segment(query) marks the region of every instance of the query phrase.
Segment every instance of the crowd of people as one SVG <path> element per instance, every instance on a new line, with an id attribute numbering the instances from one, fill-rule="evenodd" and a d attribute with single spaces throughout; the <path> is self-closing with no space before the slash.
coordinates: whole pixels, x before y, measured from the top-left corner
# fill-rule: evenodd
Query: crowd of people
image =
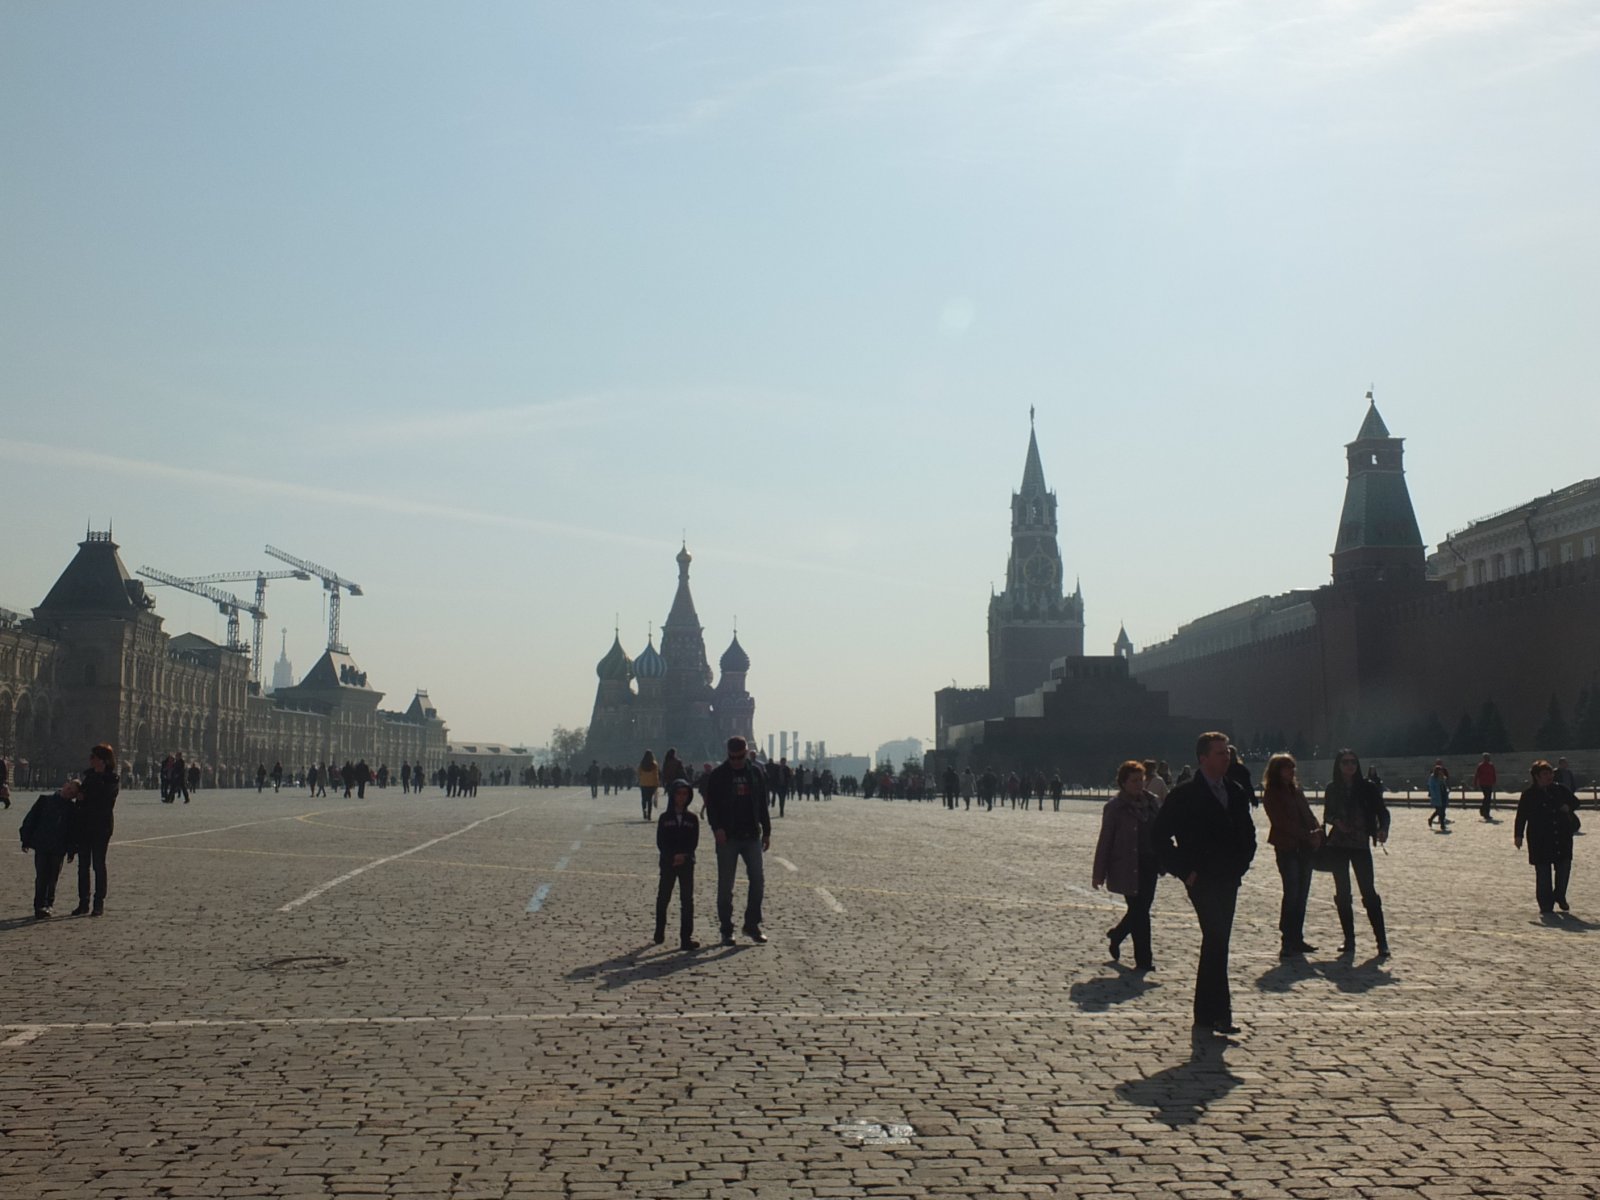
<path id="1" fill-rule="evenodd" d="M 1376 771 L 1364 771 L 1354 750 L 1339 750 L 1323 794 L 1323 813 L 1316 815 L 1298 778 L 1296 760 L 1289 754 L 1272 755 L 1263 774 L 1258 797 L 1250 772 L 1223 733 L 1202 734 L 1196 745 L 1197 771 L 1166 789 L 1165 764 L 1129 759 L 1117 770 L 1117 792 L 1104 806 L 1090 881 L 1126 898 L 1126 914 L 1106 933 L 1111 959 L 1119 959 L 1123 941 L 1132 939 L 1136 970 L 1154 970 L 1150 914 L 1159 878 L 1168 874 L 1182 882 L 1200 927 L 1201 945 L 1193 1008 L 1196 1034 L 1236 1035 L 1228 979 L 1229 946 L 1238 890 L 1258 848 L 1252 806 L 1264 808 L 1282 891 L 1279 913 L 1280 959 L 1293 959 L 1316 950 L 1304 939 L 1304 925 L 1314 874 L 1324 871 L 1332 876 L 1334 906 L 1343 936 L 1338 955 L 1353 958 L 1358 944 L 1353 893 L 1359 892 L 1379 960 L 1391 952 L 1372 852 L 1388 842 L 1392 818 Z M 1537 759 L 1517 804 L 1513 840 L 1535 870 L 1535 898 L 1542 916 L 1556 920 L 1571 910 L 1567 897 L 1575 835 L 1581 826 L 1572 775 L 1563 758 L 1558 767 Z M 1446 831 L 1447 784 L 1437 787 L 1429 823 Z M 1498 781 L 1479 766 L 1475 786 L 1492 790 Z M 1486 797 L 1482 817 L 1491 821 L 1492 793 Z M 1438 779 L 1445 768 L 1440 762 L 1429 777 Z"/>

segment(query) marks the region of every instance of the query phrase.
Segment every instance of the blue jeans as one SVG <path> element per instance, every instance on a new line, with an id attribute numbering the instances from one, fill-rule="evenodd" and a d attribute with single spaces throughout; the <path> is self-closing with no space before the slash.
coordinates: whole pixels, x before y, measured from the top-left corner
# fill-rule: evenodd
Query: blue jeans
<path id="1" fill-rule="evenodd" d="M 1275 847 L 1276 864 L 1281 878 L 1283 891 L 1279 925 L 1283 947 L 1290 950 L 1297 949 L 1303 942 L 1303 929 L 1313 872 L 1313 853 L 1309 850 L 1287 850 Z"/>
<path id="2" fill-rule="evenodd" d="M 748 892 L 742 927 L 747 930 L 759 929 L 762 922 L 762 904 L 764 896 L 764 873 L 762 843 L 760 837 L 736 839 L 730 837 L 716 848 L 718 870 L 717 909 L 721 932 L 724 938 L 733 936 L 733 886 L 738 860 L 744 860 L 748 884 Z"/>

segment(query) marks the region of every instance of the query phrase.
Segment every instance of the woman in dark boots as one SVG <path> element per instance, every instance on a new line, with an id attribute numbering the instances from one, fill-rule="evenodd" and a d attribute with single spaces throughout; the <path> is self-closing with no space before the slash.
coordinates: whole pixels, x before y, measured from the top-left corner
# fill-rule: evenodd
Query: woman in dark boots
<path id="1" fill-rule="evenodd" d="M 1153 831 L 1159 805 L 1145 786 L 1146 773 L 1141 761 L 1129 760 L 1120 765 L 1117 775 L 1118 794 L 1104 806 L 1101 829 L 1092 866 L 1092 885 L 1096 890 L 1103 886 L 1127 899 L 1127 910 L 1121 921 L 1106 932 L 1112 960 L 1119 959 L 1122 939 L 1132 936 L 1136 969 L 1147 971 L 1154 968 L 1150 913 L 1159 876 L 1157 849 Z"/>
<path id="2" fill-rule="evenodd" d="M 1289 754 L 1276 754 L 1270 759 L 1263 779 L 1262 801 L 1270 823 L 1269 843 L 1273 846 L 1283 889 L 1279 926 L 1281 937 L 1280 959 L 1288 959 L 1315 950 L 1303 938 L 1303 927 L 1311 883 L 1314 855 L 1323 840 L 1322 828 L 1297 781 L 1295 759 Z"/>
<path id="3" fill-rule="evenodd" d="M 90 912 L 90 877 L 92 866 L 94 881 L 92 916 L 102 916 L 107 888 L 106 852 L 113 833 L 113 812 L 119 790 L 114 751 L 110 745 L 102 743 L 91 748 L 88 768 L 82 776 L 80 797 L 78 803 L 78 830 L 77 834 L 79 903 L 73 915 Z"/>
<path id="4" fill-rule="evenodd" d="M 1378 957 L 1387 957 L 1389 951 L 1381 899 L 1375 887 L 1372 846 L 1386 843 L 1391 819 L 1381 793 L 1361 773 L 1359 758 L 1348 748 L 1337 753 L 1333 776 L 1326 790 L 1323 822 L 1326 828 L 1326 852 L 1332 861 L 1336 905 L 1344 937 L 1340 955 L 1355 954 L 1355 929 L 1350 877 L 1352 868 L 1374 933 Z"/>

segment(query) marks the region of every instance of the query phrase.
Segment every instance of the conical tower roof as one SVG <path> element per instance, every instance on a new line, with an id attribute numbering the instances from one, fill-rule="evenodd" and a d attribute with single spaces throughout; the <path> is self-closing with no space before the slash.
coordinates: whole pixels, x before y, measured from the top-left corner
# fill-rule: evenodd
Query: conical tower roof
<path id="1" fill-rule="evenodd" d="M 1370 390 L 1365 394 L 1369 404 L 1369 408 L 1356 437 L 1357 441 L 1372 439 L 1386 439 L 1392 437 L 1384 421 L 1376 408 L 1373 394 Z"/>
<path id="2" fill-rule="evenodd" d="M 665 624 L 663 629 L 670 629 L 691 626 L 698 631 L 700 626 L 689 584 L 689 569 L 693 556 L 688 552 L 685 543 L 676 557 L 679 573 L 677 590 Z"/>
<path id="3" fill-rule="evenodd" d="M 1045 493 L 1047 489 L 1035 432 L 1030 425 L 1030 436 L 1022 482 L 1019 492 L 1024 495 Z"/>

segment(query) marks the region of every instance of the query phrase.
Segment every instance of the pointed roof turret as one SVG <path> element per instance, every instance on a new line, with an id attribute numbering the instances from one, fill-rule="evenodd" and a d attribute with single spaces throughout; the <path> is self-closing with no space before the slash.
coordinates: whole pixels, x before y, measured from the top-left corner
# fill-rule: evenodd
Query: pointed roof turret
<path id="1" fill-rule="evenodd" d="M 1119 634 L 1113 646 L 1117 649 L 1121 649 L 1126 648 L 1131 650 L 1133 645 L 1125 627 L 1125 623 L 1119 626 Z"/>
<path id="2" fill-rule="evenodd" d="M 1347 444 L 1347 486 L 1333 557 L 1334 583 L 1375 582 L 1418 582 L 1424 577 L 1425 550 L 1405 478 L 1403 463 L 1403 439 L 1392 436 L 1376 407 L 1370 389 L 1366 395 L 1369 407 L 1354 441 Z"/>
<path id="3" fill-rule="evenodd" d="M 722 674 L 748 672 L 750 665 L 749 657 L 740 644 L 735 631 L 731 642 L 719 660 L 719 667 Z"/>
<path id="4" fill-rule="evenodd" d="M 1369 389 L 1366 394 L 1366 398 L 1369 404 L 1369 408 L 1361 427 L 1356 437 L 1357 441 L 1369 439 L 1388 439 L 1391 435 L 1384 421 L 1376 408 L 1373 391 Z"/>
<path id="5" fill-rule="evenodd" d="M 143 583 L 130 577 L 118 553 L 118 547 L 108 531 L 88 531 L 75 556 L 35 611 L 37 615 L 73 614 L 122 615 L 152 607 L 146 597 Z"/>
<path id="6" fill-rule="evenodd" d="M 1030 436 L 1021 488 L 1019 490 L 1022 495 L 1041 494 L 1047 491 L 1036 435 L 1030 423 Z"/>
<path id="7" fill-rule="evenodd" d="M 692 626 L 698 631 L 700 627 L 689 584 L 689 568 L 693 558 L 684 544 L 676 557 L 679 573 L 678 586 L 664 629 Z"/>
<path id="8" fill-rule="evenodd" d="M 633 662 L 633 673 L 635 678 L 642 680 L 664 678 L 667 669 L 665 662 L 653 645 L 653 631 L 647 638 L 647 646 Z"/>
<path id="9" fill-rule="evenodd" d="M 596 674 L 601 680 L 626 682 L 631 676 L 632 661 L 620 645 L 620 634 L 616 633 L 614 637 L 613 645 L 597 665 Z"/>

